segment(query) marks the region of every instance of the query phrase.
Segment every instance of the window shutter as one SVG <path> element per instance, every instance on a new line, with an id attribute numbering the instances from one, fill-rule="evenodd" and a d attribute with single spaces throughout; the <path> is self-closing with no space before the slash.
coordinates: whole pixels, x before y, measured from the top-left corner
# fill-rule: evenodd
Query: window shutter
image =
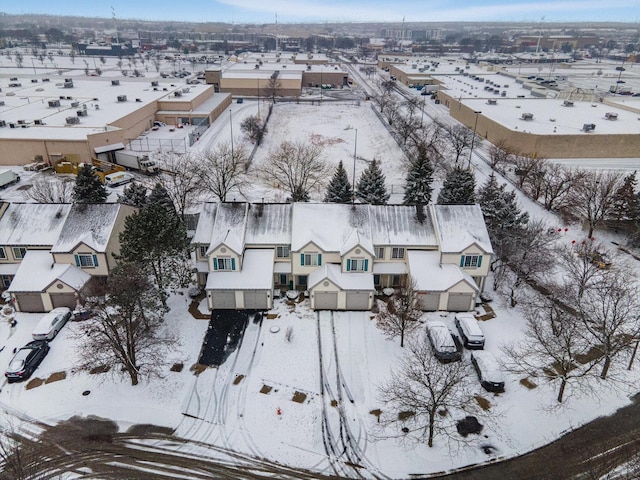
<path id="1" fill-rule="evenodd" d="M 478 257 L 477 267 L 479 268 L 481 267 L 482 257 L 481 255 L 479 256 Z"/>
<path id="2" fill-rule="evenodd" d="M 214 270 L 218 270 L 217 259 L 218 258 L 214 258 L 213 261 Z"/>
<path id="3" fill-rule="evenodd" d="M 346 270 L 349 271 L 351 270 L 351 260 L 349 259 L 347 259 L 346 266 Z"/>
<path id="4" fill-rule="evenodd" d="M 74 255 L 75 260 L 77 268 L 81 266 L 79 257 L 78 255 Z"/>
<path id="5" fill-rule="evenodd" d="M 464 267 L 464 263 L 465 257 L 466 256 L 462 255 L 460 261 L 460 267 Z"/>
<path id="6" fill-rule="evenodd" d="M 304 254 L 301 254 L 300 257 L 300 265 L 303 266 L 304 266 Z"/>
<path id="7" fill-rule="evenodd" d="M 365 272 L 368 271 L 368 259 L 365 259 L 364 262 L 364 270 Z"/>
<path id="8" fill-rule="evenodd" d="M 318 254 L 318 266 L 321 266 L 322 264 L 322 254 Z"/>
<path id="9" fill-rule="evenodd" d="M 231 270 L 235 271 L 236 270 L 235 265 L 235 258 L 232 258 L 231 261 L 231 268 L 232 266 Z"/>
<path id="10" fill-rule="evenodd" d="M 93 255 L 93 259 L 94 267 L 98 267 L 98 260 L 97 255 Z"/>

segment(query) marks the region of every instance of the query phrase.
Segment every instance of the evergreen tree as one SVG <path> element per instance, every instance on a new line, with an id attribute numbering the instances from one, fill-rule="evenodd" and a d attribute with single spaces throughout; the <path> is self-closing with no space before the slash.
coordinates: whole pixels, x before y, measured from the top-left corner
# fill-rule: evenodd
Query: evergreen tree
<path id="1" fill-rule="evenodd" d="M 352 187 L 349 181 L 347 173 L 341 160 L 328 186 L 324 201 L 332 203 L 350 203 L 352 200 Z"/>
<path id="2" fill-rule="evenodd" d="M 637 172 L 634 172 L 626 176 L 621 187 L 616 191 L 613 202 L 614 202 L 612 215 L 612 219 L 618 221 L 636 223 L 640 217 L 640 199 L 636 193 L 637 187 Z"/>
<path id="3" fill-rule="evenodd" d="M 145 206 L 148 200 L 147 197 L 147 188 L 140 184 L 133 182 L 123 189 L 123 194 L 118 196 L 118 201 L 119 203 L 139 208 L 141 208 Z"/>
<path id="4" fill-rule="evenodd" d="M 189 269 L 188 239 L 185 225 L 181 220 L 163 187 L 157 183 L 145 207 L 125 219 L 125 227 L 119 238 L 121 246 L 120 257 L 124 261 L 137 264 L 146 269 L 153 277 L 162 297 L 162 303 L 166 308 L 167 288 L 171 286 L 181 286 Z"/>
<path id="5" fill-rule="evenodd" d="M 405 190 L 403 202 L 406 205 L 425 205 L 430 203 L 433 189 L 432 187 L 433 177 L 433 167 L 428 157 L 424 148 L 420 148 L 417 157 L 411 163 L 409 170 L 407 174 Z"/>
<path id="6" fill-rule="evenodd" d="M 108 195 L 106 188 L 102 183 L 99 177 L 94 172 L 93 167 L 89 164 L 84 164 L 77 174 L 76 183 L 73 190 L 72 197 L 75 203 L 104 203 Z"/>
<path id="7" fill-rule="evenodd" d="M 357 197 L 364 203 L 376 205 L 386 204 L 390 196 L 386 189 L 385 182 L 385 177 L 379 167 L 378 162 L 374 159 L 367 169 L 363 171 L 359 179 L 356 194 Z"/>
<path id="8" fill-rule="evenodd" d="M 489 231 L 492 236 L 499 236 L 501 232 L 514 231 L 518 230 L 528 222 L 529 216 L 527 212 L 522 212 L 517 203 L 515 191 L 506 191 L 506 184 L 498 184 L 496 177 L 492 174 L 485 184 L 478 190 L 478 202 L 482 209 L 485 222 Z"/>
<path id="9" fill-rule="evenodd" d="M 469 205 L 475 203 L 475 178 L 472 172 L 459 166 L 455 166 L 447 175 L 442 188 L 439 193 L 437 203 L 444 205 Z"/>

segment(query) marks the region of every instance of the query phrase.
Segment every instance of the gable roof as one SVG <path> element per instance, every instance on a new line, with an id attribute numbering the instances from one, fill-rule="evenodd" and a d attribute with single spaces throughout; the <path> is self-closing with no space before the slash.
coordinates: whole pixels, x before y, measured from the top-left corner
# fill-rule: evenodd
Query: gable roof
<path id="1" fill-rule="evenodd" d="M 361 247 L 373 256 L 375 256 L 374 248 L 371 239 L 361 235 L 359 233 L 355 228 L 344 242 L 340 251 L 340 255 L 343 256 L 357 246 Z"/>
<path id="2" fill-rule="evenodd" d="M 71 209 L 71 204 L 24 204 L 14 203 L 9 205 L 0 219 L 0 244 L 12 246 L 51 246 L 55 244 Z"/>
<path id="3" fill-rule="evenodd" d="M 238 254 L 243 254 L 245 243 L 245 232 L 247 217 L 247 203 L 233 203 L 220 203 L 217 208 L 210 245 L 207 253 L 209 253 L 219 246 L 224 244 Z"/>
<path id="4" fill-rule="evenodd" d="M 13 279 L 8 291 L 13 292 L 43 292 L 49 285 L 58 280 L 77 290 L 81 288 L 88 282 L 91 277 L 88 273 L 73 265 L 67 264 L 60 264 L 54 263 L 52 255 L 48 252 L 43 250 L 32 250 L 27 252 L 18 269 Z"/>
<path id="5" fill-rule="evenodd" d="M 273 204 L 257 203 L 248 205 L 248 212 L 246 234 L 246 243 L 249 245 L 288 245 L 291 241 L 291 228 L 292 204 Z"/>
<path id="6" fill-rule="evenodd" d="M 371 211 L 371 229 L 374 245 L 427 246 L 438 246 L 431 213 L 427 207 L 422 208 L 420 218 L 416 206 L 394 205 L 381 205 L 377 206 L 369 206 Z"/>
<path id="7" fill-rule="evenodd" d="M 216 211 L 219 204 L 216 202 L 205 202 L 201 208 L 196 229 L 192 241 L 193 244 L 209 244 L 212 237 L 213 227 L 215 220 Z"/>
<path id="8" fill-rule="evenodd" d="M 440 256 L 439 252 L 433 251 L 425 251 L 409 250 L 407 255 L 409 267 L 416 284 L 416 290 L 421 291 L 434 291 L 443 292 L 448 290 L 455 285 L 461 282 L 465 282 L 473 289 L 478 291 L 478 287 L 471 276 L 457 265 L 451 264 L 442 264 L 440 261 Z"/>
<path id="9" fill-rule="evenodd" d="M 473 205 L 434 205 L 435 218 L 441 242 L 441 253 L 455 253 L 460 252 L 469 246 L 475 243 L 486 253 L 493 253 L 493 251 L 486 226 L 480 206 L 477 204 Z"/>
<path id="10" fill-rule="evenodd" d="M 308 288 L 311 289 L 326 279 L 333 283 L 342 290 L 375 290 L 374 286 L 373 275 L 366 273 L 355 273 L 351 272 L 347 273 L 342 272 L 340 265 L 334 264 L 326 264 L 310 273 L 308 279 Z"/>
<path id="11" fill-rule="evenodd" d="M 73 204 L 58 238 L 51 250 L 52 253 L 66 253 L 72 251 L 78 244 L 83 243 L 97 252 L 105 252 L 107 245 L 112 233 L 118 213 L 123 206 L 117 203 L 105 203 L 101 204 Z"/>

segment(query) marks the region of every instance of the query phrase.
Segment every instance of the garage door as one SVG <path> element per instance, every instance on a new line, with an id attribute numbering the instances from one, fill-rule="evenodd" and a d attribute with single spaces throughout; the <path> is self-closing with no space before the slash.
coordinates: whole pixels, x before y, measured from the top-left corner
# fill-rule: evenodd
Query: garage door
<path id="1" fill-rule="evenodd" d="M 439 308 L 440 294 L 434 293 L 426 294 L 428 293 L 419 293 L 417 298 L 418 300 L 418 308 L 423 311 L 437 311 Z"/>
<path id="2" fill-rule="evenodd" d="M 71 309 L 75 308 L 77 303 L 75 295 L 72 293 L 61 293 L 59 294 L 50 294 L 50 296 L 53 308 L 62 307 L 67 307 Z"/>
<path id="3" fill-rule="evenodd" d="M 346 292 L 346 310 L 368 310 L 370 307 L 369 302 L 369 298 L 370 292 L 366 291 L 357 291 L 353 292 Z"/>
<path id="4" fill-rule="evenodd" d="M 211 291 L 211 297 L 212 301 L 213 309 L 236 309 L 235 295 L 235 291 Z"/>
<path id="5" fill-rule="evenodd" d="M 472 294 L 462 293 L 449 293 L 447 308 L 448 311 L 469 311 L 471 307 L 471 303 L 473 296 Z"/>
<path id="6" fill-rule="evenodd" d="M 22 294 L 16 294 L 19 310 L 23 312 L 35 312 L 37 313 L 45 311 L 41 295 L 37 294 L 22 293 Z"/>
<path id="7" fill-rule="evenodd" d="M 314 308 L 317 310 L 337 310 L 337 292 L 315 292 L 314 295 Z"/>
<path id="8" fill-rule="evenodd" d="M 268 299 L 267 292 L 261 291 L 244 291 L 244 309 L 267 310 L 268 308 Z"/>

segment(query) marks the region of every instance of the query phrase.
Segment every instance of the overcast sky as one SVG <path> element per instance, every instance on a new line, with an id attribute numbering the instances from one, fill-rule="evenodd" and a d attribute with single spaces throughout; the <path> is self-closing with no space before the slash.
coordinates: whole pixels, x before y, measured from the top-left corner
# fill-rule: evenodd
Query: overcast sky
<path id="1" fill-rule="evenodd" d="M 640 22 L 640 0 L 416 0 L 252 0 L 114 0 L 99 2 L 83 0 L 59 0 L 46 2 L 42 0 L 20 0 L 11 2 L 3 0 L 0 11 L 8 13 L 44 13 L 48 14 L 111 17 L 113 6 L 117 17 L 151 20 L 176 20 L 204 22 L 251 23 L 273 23 L 277 14 L 279 23 L 304 22 L 358 22 L 371 21 L 394 22 L 431 21 L 511 21 L 538 22 L 544 17 L 544 21 L 613 21 Z"/>

